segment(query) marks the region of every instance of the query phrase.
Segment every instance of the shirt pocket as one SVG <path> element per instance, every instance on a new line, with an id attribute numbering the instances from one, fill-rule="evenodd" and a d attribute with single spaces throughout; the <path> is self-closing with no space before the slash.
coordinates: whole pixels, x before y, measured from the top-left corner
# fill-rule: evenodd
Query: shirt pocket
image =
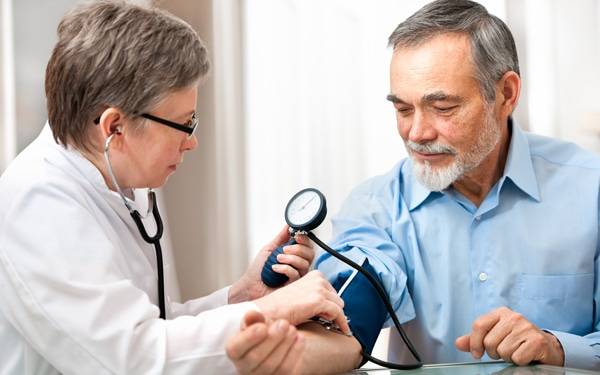
<path id="1" fill-rule="evenodd" d="M 585 274 L 557 275 L 545 275 L 521 274 L 517 276 L 515 310 L 522 314 L 530 321 L 542 329 L 562 331 L 582 335 L 591 332 L 593 324 L 593 313 L 594 299 L 593 295 L 594 285 L 594 273 Z"/>

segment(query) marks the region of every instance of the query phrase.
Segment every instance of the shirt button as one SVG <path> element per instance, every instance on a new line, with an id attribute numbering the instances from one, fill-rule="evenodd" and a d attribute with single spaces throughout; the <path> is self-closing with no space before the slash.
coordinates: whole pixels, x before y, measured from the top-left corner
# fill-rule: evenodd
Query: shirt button
<path id="1" fill-rule="evenodd" d="M 480 221 L 481 220 L 481 216 L 477 216 L 476 215 L 475 220 Z"/>
<path id="2" fill-rule="evenodd" d="M 478 279 L 482 282 L 485 282 L 488 278 L 488 277 L 487 273 L 483 272 L 482 272 L 478 275 Z"/>

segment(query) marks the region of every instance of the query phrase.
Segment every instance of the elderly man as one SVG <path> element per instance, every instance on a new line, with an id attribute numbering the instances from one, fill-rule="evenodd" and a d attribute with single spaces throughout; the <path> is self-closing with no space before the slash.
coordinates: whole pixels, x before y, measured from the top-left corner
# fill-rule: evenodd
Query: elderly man
<path id="1" fill-rule="evenodd" d="M 479 4 L 464 0 L 439 0 L 425 6 L 397 27 L 388 40 L 394 49 L 390 72 L 391 91 L 388 97 L 397 112 L 397 128 L 410 155 L 386 174 L 369 180 L 354 189 L 333 221 L 334 239 L 331 246 L 360 264 L 367 264 L 380 279 L 409 335 L 425 363 L 456 362 L 489 357 L 524 365 L 532 362 L 600 370 L 599 190 L 600 182 L 600 158 L 571 144 L 523 132 L 511 117 L 520 97 L 521 81 L 515 44 L 508 27 Z M 367 286 L 342 294 L 352 330 L 369 352 L 388 315 L 376 299 L 368 305 L 353 296 L 374 293 Z M 335 286 L 351 279 L 349 267 L 324 253 L 316 264 Z M 336 353 L 348 369 L 360 362 L 355 338 L 335 338 L 348 350 L 342 355 L 338 345 Z M 395 334 L 390 341 L 390 359 L 401 363 L 415 362 Z M 308 343 L 326 342 L 317 334 L 307 334 Z M 320 370 L 335 361 L 322 361 Z M 321 359 L 329 352 L 320 350 Z"/>
<path id="2" fill-rule="evenodd" d="M 390 72 L 391 91 L 388 97 L 396 110 L 398 131 L 404 142 L 410 158 L 400 161 L 389 173 L 371 179 L 354 189 L 333 221 L 334 236 L 333 247 L 360 263 L 367 259 L 382 280 L 397 313 L 425 362 L 456 362 L 488 356 L 522 365 L 534 362 L 600 370 L 599 212 L 600 158 L 571 144 L 523 132 L 511 118 L 519 97 L 521 82 L 514 39 L 506 25 L 476 2 L 441 0 L 428 4 L 397 27 L 388 40 L 394 49 Z M 317 260 L 318 268 L 333 281 L 344 274 L 348 268 L 326 254 Z M 399 361 L 411 361 L 396 335 L 390 342 L 390 358 Z M 380 321 L 371 337 L 370 345 L 384 321 Z M 363 323 L 356 317 L 350 316 L 353 327 Z M 346 296 L 346 309 L 352 302 Z"/>

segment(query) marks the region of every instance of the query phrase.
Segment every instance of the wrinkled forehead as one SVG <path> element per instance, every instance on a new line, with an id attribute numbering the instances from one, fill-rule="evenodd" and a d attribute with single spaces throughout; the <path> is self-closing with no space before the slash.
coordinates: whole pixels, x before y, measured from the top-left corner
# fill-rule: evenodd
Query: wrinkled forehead
<path id="1" fill-rule="evenodd" d="M 429 92 L 445 92 L 452 95 L 458 95 L 461 91 L 479 90 L 471 55 L 471 47 L 469 38 L 465 34 L 449 33 L 436 36 L 416 46 L 400 46 L 396 47 L 392 56 L 390 67 L 390 83 L 391 93 L 400 96 L 405 96 L 409 92 L 420 91 L 419 97 Z"/>

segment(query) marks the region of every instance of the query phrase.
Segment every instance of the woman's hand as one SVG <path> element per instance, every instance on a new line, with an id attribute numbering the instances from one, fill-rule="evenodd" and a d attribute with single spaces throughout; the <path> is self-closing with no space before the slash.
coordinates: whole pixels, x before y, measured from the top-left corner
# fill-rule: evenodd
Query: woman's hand
<path id="1" fill-rule="evenodd" d="M 301 361 L 305 346 L 303 337 L 294 326 L 283 320 L 278 320 L 274 322 L 268 322 L 263 314 L 256 311 L 250 311 L 244 317 L 241 326 L 240 332 L 227 341 L 226 353 L 236 366 L 237 371 L 241 374 L 273 374 L 292 375 L 299 374 Z"/>
<path id="2" fill-rule="evenodd" d="M 347 334 L 351 332 L 343 310 L 344 305 L 344 301 L 337 295 L 336 291 L 332 286 L 319 271 L 311 271 L 299 280 L 280 288 L 265 296 L 254 301 L 263 314 L 269 319 L 273 320 L 280 319 L 285 319 L 295 326 L 305 322 L 311 318 L 318 316 L 336 323 L 341 330 Z"/>
<path id="3" fill-rule="evenodd" d="M 289 240 L 289 233 L 288 228 L 287 224 L 273 240 L 261 249 L 248 269 L 241 279 L 231 286 L 228 299 L 229 303 L 237 303 L 257 299 L 271 293 L 274 289 L 268 287 L 261 281 L 261 274 L 264 264 L 269 256 L 275 249 Z M 284 252 L 278 256 L 278 262 L 282 264 L 273 265 L 273 271 L 287 275 L 290 280 L 285 284 L 287 285 L 307 274 L 309 270 L 315 255 L 314 250 L 310 241 L 305 235 L 296 235 L 295 239 L 297 244 L 284 247 Z"/>

